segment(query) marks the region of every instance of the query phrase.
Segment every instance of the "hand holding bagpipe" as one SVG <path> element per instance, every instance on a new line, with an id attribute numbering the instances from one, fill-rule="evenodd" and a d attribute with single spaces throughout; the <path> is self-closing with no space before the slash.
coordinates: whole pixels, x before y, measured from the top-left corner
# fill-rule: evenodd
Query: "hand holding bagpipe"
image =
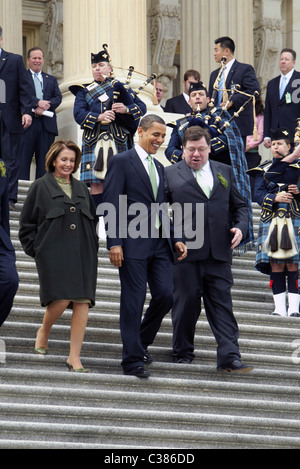
<path id="1" fill-rule="evenodd" d="M 255 91 L 253 95 L 246 95 L 251 97 L 240 107 L 238 111 L 234 112 L 231 118 L 223 124 L 221 128 L 218 129 L 219 133 L 223 133 L 226 129 L 226 128 L 230 126 L 231 121 L 235 118 L 238 118 L 241 112 L 252 102 L 253 102 L 254 123 L 254 127 L 253 131 L 254 139 L 258 140 L 257 139 L 257 129 L 255 119 L 255 96 L 259 96 L 259 92 Z M 240 93 L 245 94 L 247 93 L 240 92 Z"/>

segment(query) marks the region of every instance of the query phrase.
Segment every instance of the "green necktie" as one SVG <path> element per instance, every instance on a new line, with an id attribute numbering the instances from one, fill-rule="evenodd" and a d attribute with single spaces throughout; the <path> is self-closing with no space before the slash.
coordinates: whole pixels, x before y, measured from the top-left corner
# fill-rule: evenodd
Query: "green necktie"
<path id="1" fill-rule="evenodd" d="M 149 154 L 147 157 L 148 163 L 148 167 L 150 180 L 152 187 L 155 200 L 156 200 L 157 196 L 157 182 L 155 169 L 152 157 Z"/>
<path id="2" fill-rule="evenodd" d="M 201 170 L 196 171 L 196 179 L 199 185 L 208 198 L 210 197 L 211 190 L 205 179 L 202 168 Z"/>
<path id="3" fill-rule="evenodd" d="M 147 157 L 148 163 L 148 167 L 150 180 L 152 187 L 153 192 L 155 200 L 156 200 L 157 196 L 157 184 L 156 173 L 152 157 L 149 154 Z M 156 214 L 155 224 L 155 228 L 158 229 L 159 229 L 161 224 L 160 219 L 158 214 Z"/>

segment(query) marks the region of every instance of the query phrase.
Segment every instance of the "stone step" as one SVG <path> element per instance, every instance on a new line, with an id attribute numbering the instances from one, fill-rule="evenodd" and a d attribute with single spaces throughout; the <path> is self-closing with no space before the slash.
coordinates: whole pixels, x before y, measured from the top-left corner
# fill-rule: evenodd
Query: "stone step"
<path id="1" fill-rule="evenodd" d="M 221 449 L 234 448 L 238 449 L 271 448 L 295 449 L 300 447 L 299 380 L 300 323 L 299 318 L 272 317 L 273 303 L 268 277 L 254 270 L 255 249 L 240 256 L 234 251 L 232 270 L 234 279 L 232 291 L 234 311 L 240 328 L 239 342 L 243 361 L 255 365 L 254 371 L 249 374 L 220 373 L 216 371 L 216 345 L 204 312 L 200 314 L 195 337 L 195 359 L 191 365 L 172 363 L 172 323 L 170 314 L 164 319 L 154 344 L 148 349 L 155 361 L 148 367 L 152 375 L 147 381 L 123 375 L 120 364 L 122 349 L 119 326 L 120 285 L 117 270 L 110 264 L 104 240 L 100 240 L 96 306 L 91 310 L 82 351 L 82 363 L 92 371 L 88 374 L 68 373 L 65 362 L 68 355 L 71 311 L 66 311 L 53 328 L 49 342 L 49 352 L 45 357 L 34 353 L 35 335 L 42 322 L 45 309 L 40 306 L 38 279 L 34 260 L 25 255 L 18 238 L 19 214 L 31 182 L 20 182 L 17 210 L 11 213 L 11 233 L 16 252 L 20 284 L 10 316 L 0 330 L 0 449 L 97 449 L 168 450 Z M 254 229 L 257 230 L 260 214 L 259 206 L 253 204 Z M 146 307 L 151 296 L 147 292 Z"/>

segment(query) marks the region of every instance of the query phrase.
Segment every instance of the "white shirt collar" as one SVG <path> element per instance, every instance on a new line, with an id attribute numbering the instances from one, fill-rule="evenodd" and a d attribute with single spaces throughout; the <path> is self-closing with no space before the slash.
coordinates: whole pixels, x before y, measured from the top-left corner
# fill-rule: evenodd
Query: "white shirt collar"
<path id="1" fill-rule="evenodd" d="M 284 76 L 285 76 L 287 80 L 287 84 L 288 83 L 294 71 L 294 68 L 291 70 L 285 75 L 281 73 L 281 77 L 280 82 L 281 82 Z"/>
<path id="2" fill-rule="evenodd" d="M 37 72 L 35 72 L 30 69 L 29 69 L 32 74 L 32 75 L 36 75 L 34 74 L 36 73 L 39 78 L 42 78 L 42 71 L 35 73 Z"/>
<path id="3" fill-rule="evenodd" d="M 236 59 L 234 57 L 233 59 L 226 63 L 225 66 L 225 76 L 226 78 L 230 70 Z"/>
<path id="4" fill-rule="evenodd" d="M 138 155 L 143 161 L 148 157 L 148 153 L 137 143 L 135 145 L 135 149 L 138 154 Z"/>

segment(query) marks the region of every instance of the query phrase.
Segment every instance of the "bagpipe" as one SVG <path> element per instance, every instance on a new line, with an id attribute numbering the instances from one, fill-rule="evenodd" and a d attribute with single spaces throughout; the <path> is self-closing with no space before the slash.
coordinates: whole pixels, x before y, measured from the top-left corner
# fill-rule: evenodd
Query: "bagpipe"
<path id="1" fill-rule="evenodd" d="M 293 205 L 299 203 L 294 200 L 290 203 L 276 203 L 273 211 L 272 218 L 267 237 L 264 246 L 264 248 L 270 258 L 283 259 L 295 256 L 298 252 L 298 248 L 293 225 L 291 217 L 294 210 Z M 300 118 L 297 117 L 294 140 L 294 148 L 300 144 Z M 284 192 L 288 192 L 288 184 L 282 184 L 278 183 L 280 193 Z M 297 162 L 289 165 L 299 169 L 300 169 Z M 297 185 L 299 191 L 300 189 L 300 176 L 297 180 Z M 281 157 L 287 156 L 278 153 Z M 296 211 L 298 211 L 298 207 L 296 207 Z"/>
<path id="2" fill-rule="evenodd" d="M 211 121 L 213 114 L 217 114 L 214 119 L 215 120 L 209 124 L 217 129 L 220 134 L 224 133 L 227 127 L 229 127 L 232 120 L 238 118 L 240 115 L 251 102 L 253 103 L 253 122 L 254 120 L 253 134 L 254 140 L 258 140 L 255 106 L 256 99 L 259 95 L 259 91 L 256 91 L 252 94 L 246 93 L 240 90 L 240 85 L 232 83 L 230 89 L 226 89 L 224 84 L 224 88 L 220 89 L 220 83 L 221 77 L 225 70 L 226 57 L 222 57 L 221 62 L 221 66 L 213 86 L 213 91 L 212 96 L 208 105 L 209 111 L 205 118 L 207 124 Z M 232 103 L 234 96 L 239 93 L 250 98 L 244 102 L 236 112 L 227 120 L 221 124 L 222 120 L 226 115 L 226 111 L 228 111 L 229 105 Z M 219 109 L 216 103 L 219 91 L 223 91 L 223 101 L 225 104 Z"/>
<path id="3" fill-rule="evenodd" d="M 252 94 L 246 93 L 240 90 L 240 85 L 232 83 L 230 89 L 222 88 L 219 87 L 221 76 L 225 69 L 226 57 L 223 57 L 221 61 L 221 66 L 213 86 L 213 93 L 204 116 L 202 114 L 200 108 L 192 115 L 196 119 L 188 124 L 190 125 L 200 125 L 207 128 L 210 132 L 212 138 L 222 135 L 231 124 L 233 120 L 238 118 L 240 115 L 251 102 L 253 103 L 253 118 L 254 122 L 253 133 L 254 140 L 258 140 L 255 105 L 256 99 L 259 95 L 259 91 L 256 91 Z M 234 96 L 239 93 L 249 98 L 231 116 L 228 111 L 229 107 L 233 100 Z M 224 105 L 221 107 L 217 105 L 217 99 L 219 90 L 223 92 Z M 171 122 L 167 125 L 174 128 L 176 124 Z M 178 120 L 184 123 L 186 116 Z"/>
<path id="4" fill-rule="evenodd" d="M 107 165 L 110 158 L 118 152 L 115 141 L 122 143 L 129 142 L 132 147 L 133 141 L 133 136 L 137 129 L 139 120 L 135 120 L 134 118 L 130 118 L 128 114 L 125 115 L 117 113 L 117 117 L 115 122 L 101 121 L 100 125 L 103 129 L 100 134 L 95 149 L 95 154 L 96 160 L 93 169 L 95 176 L 101 180 L 104 180 L 107 170 Z M 102 48 L 106 51 L 111 69 L 109 77 L 102 76 L 110 82 L 113 92 L 112 99 L 108 98 L 103 104 L 108 111 L 112 108 L 113 103 L 123 103 L 126 107 L 131 106 L 136 106 L 136 99 L 139 93 L 150 83 L 156 78 L 156 74 L 151 74 L 136 90 L 130 87 L 134 70 L 134 66 L 129 66 L 128 73 L 124 83 L 117 79 L 115 75 L 111 57 L 109 53 L 107 44 L 103 44 Z"/>

